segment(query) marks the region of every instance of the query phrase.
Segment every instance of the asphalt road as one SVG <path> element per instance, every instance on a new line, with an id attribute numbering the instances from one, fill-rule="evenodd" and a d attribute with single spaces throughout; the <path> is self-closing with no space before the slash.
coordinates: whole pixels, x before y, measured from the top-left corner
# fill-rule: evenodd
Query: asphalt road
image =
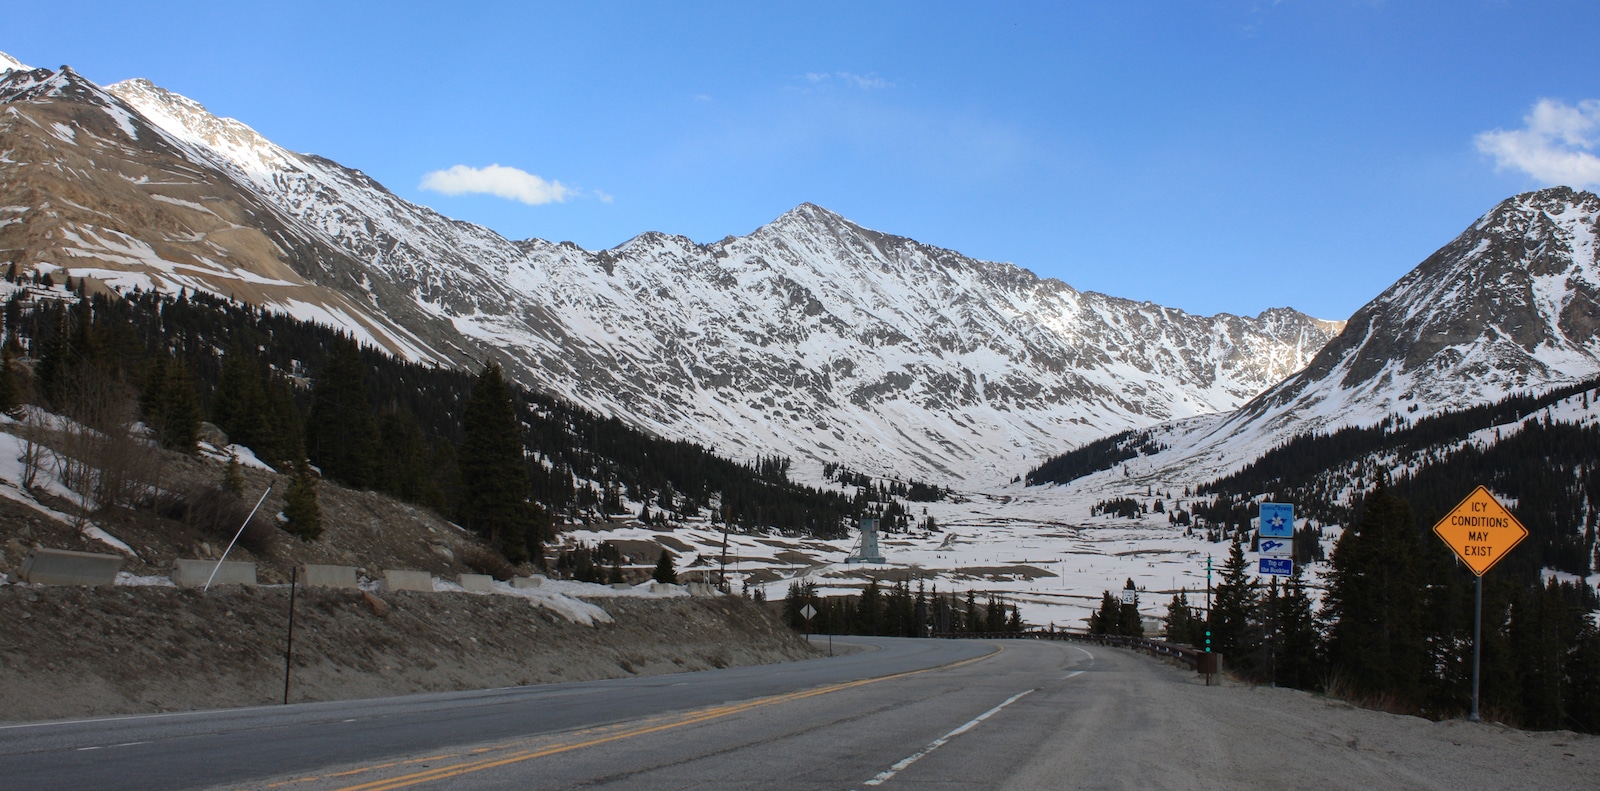
<path id="1" fill-rule="evenodd" d="M 1123 649 L 1028 641 L 962 641 L 849 638 L 875 650 L 827 659 L 760 667 L 469 693 L 96 721 L 0 726 L 0 789 L 268 788 L 292 791 L 385 791 L 389 789 L 583 789 L 1204 788 L 1586 788 L 1600 787 L 1600 739 L 1567 733 L 1531 734 L 1489 724 L 1441 723 L 1362 710 L 1302 692 L 1235 685 L 1206 687 L 1194 673 Z"/>

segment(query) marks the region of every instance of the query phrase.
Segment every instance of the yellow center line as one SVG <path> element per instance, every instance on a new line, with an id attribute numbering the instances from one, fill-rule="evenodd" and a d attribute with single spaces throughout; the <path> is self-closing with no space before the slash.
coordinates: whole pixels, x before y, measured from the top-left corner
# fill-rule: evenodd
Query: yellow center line
<path id="1" fill-rule="evenodd" d="M 733 704 L 713 707 L 686 714 L 680 719 L 662 724 L 653 724 L 573 743 L 556 743 L 542 748 L 517 752 L 504 757 L 479 759 L 341 788 L 336 791 L 387 791 L 495 768 L 570 751 L 700 723 L 768 706 L 795 701 L 894 679 L 940 670 L 948 670 L 992 658 L 1005 651 L 1003 646 L 996 646 L 996 650 L 985 655 L 940 666 L 841 683 Z"/>

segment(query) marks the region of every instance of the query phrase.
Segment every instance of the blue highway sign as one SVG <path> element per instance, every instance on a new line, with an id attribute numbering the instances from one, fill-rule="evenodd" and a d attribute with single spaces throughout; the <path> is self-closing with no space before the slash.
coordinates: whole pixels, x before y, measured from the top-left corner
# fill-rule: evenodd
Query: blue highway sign
<path id="1" fill-rule="evenodd" d="M 1261 537 L 1286 538 L 1292 538 L 1294 527 L 1293 508 L 1292 504 L 1283 504 L 1262 502 L 1259 507 L 1259 522 L 1258 533 Z"/>
<path id="2" fill-rule="evenodd" d="M 1291 576 L 1293 572 L 1293 562 L 1291 558 L 1263 557 L 1259 559 L 1258 571 L 1260 575 L 1281 576 Z"/>

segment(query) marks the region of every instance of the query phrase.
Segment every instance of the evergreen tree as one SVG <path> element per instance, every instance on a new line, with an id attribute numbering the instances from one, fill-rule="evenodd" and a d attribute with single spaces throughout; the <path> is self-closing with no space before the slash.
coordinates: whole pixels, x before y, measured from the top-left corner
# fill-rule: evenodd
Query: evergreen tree
<path id="1" fill-rule="evenodd" d="M 1276 682 L 1280 685 L 1303 689 L 1315 689 L 1318 682 L 1318 671 L 1320 667 L 1319 638 L 1312 610 L 1311 601 L 1304 584 L 1304 568 L 1297 562 L 1292 575 L 1286 584 L 1277 608 L 1277 637 L 1275 643 Z"/>
<path id="2" fill-rule="evenodd" d="M 161 446 L 171 449 L 192 453 L 197 447 L 200 418 L 200 413 L 193 380 L 185 365 L 158 354 L 148 367 L 139 398 L 140 409 L 145 423 Z"/>
<path id="3" fill-rule="evenodd" d="M 663 548 L 659 557 L 652 577 L 655 582 L 666 584 L 678 584 L 677 576 L 673 562 L 673 556 L 670 550 Z"/>
<path id="4" fill-rule="evenodd" d="M 304 541 L 312 541 L 319 537 L 323 530 L 315 483 L 315 476 L 308 461 L 302 460 L 294 464 L 294 471 L 290 486 L 284 497 L 283 511 L 287 521 L 286 530 Z"/>
<path id="5" fill-rule="evenodd" d="M 267 453 L 271 438 L 270 411 L 262 384 L 259 361 L 244 352 L 236 341 L 224 357 L 219 379 L 212 400 L 211 421 L 228 435 L 231 442 L 250 448 L 259 455 L 276 463 L 291 457 L 275 458 Z"/>
<path id="6" fill-rule="evenodd" d="M 870 635 L 878 634 L 883 621 L 883 596 L 877 580 L 873 578 L 868 584 L 861 594 L 857 608 L 856 621 L 857 625 L 856 633 Z"/>
<path id="7" fill-rule="evenodd" d="M 372 488 L 375 484 L 379 445 L 374 412 L 368 400 L 365 367 L 358 346 L 347 338 L 334 343 L 324 367 L 314 382 L 312 390 L 312 405 L 306 420 L 306 441 L 308 454 L 326 476 L 355 488 Z"/>
<path id="8" fill-rule="evenodd" d="M 1191 645 L 1197 645 L 1197 628 L 1201 621 L 1196 617 L 1188 599 L 1186 589 L 1174 595 L 1169 605 L 1165 619 L 1166 639 L 1170 642 Z"/>
<path id="9" fill-rule="evenodd" d="M 463 501 L 461 506 L 462 524 L 498 547 L 513 562 L 520 562 L 531 556 L 537 561 L 542 557 L 542 536 L 527 500 L 529 489 L 525 465 L 521 426 L 498 364 L 489 363 L 474 384 L 463 418 L 465 437 L 458 455 Z"/>
<path id="10" fill-rule="evenodd" d="M 1221 582 L 1214 589 L 1214 605 L 1209 618 L 1209 626 L 1213 634 L 1213 650 L 1224 655 L 1234 667 L 1248 670 L 1257 647 L 1252 639 L 1253 625 L 1257 601 L 1257 586 L 1244 553 L 1243 530 L 1234 530 L 1227 561 L 1223 565 Z"/>
<path id="11" fill-rule="evenodd" d="M 439 466 L 418 422 L 409 410 L 397 405 L 384 410 L 379 420 L 380 453 L 375 484 L 378 490 L 407 501 L 438 508 L 444 506 L 444 495 L 436 474 Z"/>
<path id="12" fill-rule="evenodd" d="M 222 484 L 222 489 L 242 498 L 244 487 L 241 466 L 236 455 L 231 455 L 225 468 Z"/>
<path id="13" fill-rule="evenodd" d="M 15 356 L 9 343 L 0 352 L 0 413 L 11 414 L 19 405 L 18 385 L 16 376 L 13 370 L 13 361 Z"/>
<path id="14" fill-rule="evenodd" d="M 1327 624 L 1326 651 L 1331 670 L 1350 691 L 1362 695 L 1389 694 L 1405 705 L 1417 705 L 1427 663 L 1426 636 L 1419 621 L 1424 586 L 1417 572 L 1420 535 L 1408 504 L 1382 484 L 1365 499 L 1360 516 L 1342 534 L 1333 552 L 1321 616 Z"/>
<path id="15" fill-rule="evenodd" d="M 1121 612 L 1121 604 L 1107 591 L 1103 591 L 1102 601 L 1099 609 L 1090 615 L 1090 626 L 1089 631 L 1094 634 L 1120 634 Z"/>

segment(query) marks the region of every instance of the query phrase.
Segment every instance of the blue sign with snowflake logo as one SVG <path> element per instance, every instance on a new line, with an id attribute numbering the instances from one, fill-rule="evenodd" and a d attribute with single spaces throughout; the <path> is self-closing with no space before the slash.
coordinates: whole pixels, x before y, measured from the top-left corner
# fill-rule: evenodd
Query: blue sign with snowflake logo
<path id="1" fill-rule="evenodd" d="M 1292 538 L 1294 529 L 1293 506 L 1289 504 L 1270 503 L 1262 502 L 1259 509 L 1259 522 L 1258 535 L 1264 538 Z"/>

